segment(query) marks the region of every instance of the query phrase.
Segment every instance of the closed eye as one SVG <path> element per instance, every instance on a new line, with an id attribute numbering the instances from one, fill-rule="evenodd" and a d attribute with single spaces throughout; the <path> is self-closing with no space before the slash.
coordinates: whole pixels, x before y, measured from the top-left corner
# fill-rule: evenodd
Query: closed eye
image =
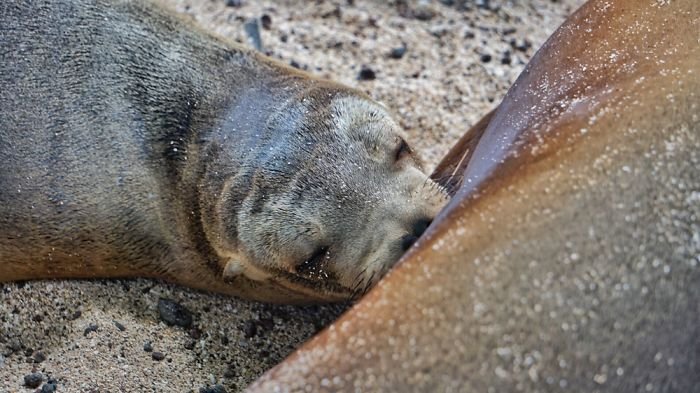
<path id="1" fill-rule="evenodd" d="M 411 149 L 407 143 L 402 137 L 398 146 L 395 152 L 395 162 L 397 162 L 401 160 L 412 153 Z"/>
<path id="2" fill-rule="evenodd" d="M 321 276 L 326 275 L 323 271 L 323 262 L 329 258 L 329 247 L 318 247 L 310 257 L 304 260 L 301 264 L 297 265 L 296 269 L 296 273 L 301 275 L 308 276 Z"/>

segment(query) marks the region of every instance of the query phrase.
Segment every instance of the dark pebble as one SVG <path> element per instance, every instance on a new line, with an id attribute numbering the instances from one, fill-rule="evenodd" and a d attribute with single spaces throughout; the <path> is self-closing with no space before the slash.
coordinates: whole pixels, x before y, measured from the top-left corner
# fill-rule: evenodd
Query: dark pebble
<path id="1" fill-rule="evenodd" d="M 243 329 L 244 337 L 247 338 L 251 338 L 255 336 L 257 332 L 257 327 L 255 323 L 251 320 L 249 320 L 244 323 Z"/>
<path id="2" fill-rule="evenodd" d="M 75 320 L 81 317 L 82 313 L 79 309 L 78 311 L 76 311 L 67 319 L 71 320 Z"/>
<path id="3" fill-rule="evenodd" d="M 213 386 L 208 387 L 204 387 L 199 389 L 199 393 L 226 393 L 226 389 L 221 385 L 218 384 Z"/>
<path id="4" fill-rule="evenodd" d="M 57 381 L 53 379 L 49 379 L 42 387 L 41 389 L 41 393 L 52 393 L 56 391 L 57 389 Z"/>
<path id="5" fill-rule="evenodd" d="M 29 388 L 36 388 L 40 386 L 43 381 L 43 375 L 40 373 L 30 373 L 32 374 L 25 375 L 24 378 L 24 386 L 28 387 Z"/>
<path id="6" fill-rule="evenodd" d="M 428 21 L 434 18 L 436 14 L 433 10 L 427 7 L 422 6 L 418 6 L 413 12 L 413 15 L 415 19 L 422 21 Z"/>
<path id="7" fill-rule="evenodd" d="M 162 298 L 158 302 L 158 310 L 160 318 L 167 324 L 172 326 L 173 325 L 188 328 L 192 325 L 192 316 L 191 312 L 181 305 L 171 300 Z"/>
<path id="8" fill-rule="evenodd" d="M 392 49 L 390 52 L 390 57 L 394 59 L 400 59 L 405 55 L 407 48 L 406 46 L 400 46 L 402 47 L 397 47 Z"/>
<path id="9" fill-rule="evenodd" d="M 202 337 L 202 330 L 197 327 L 192 327 L 188 332 L 188 334 L 191 338 L 196 340 Z"/>
<path id="10" fill-rule="evenodd" d="M 154 352 L 150 355 L 152 355 L 152 359 L 156 361 L 162 361 L 164 358 L 165 360 L 165 354 L 164 354 L 161 352 Z"/>
<path id="11" fill-rule="evenodd" d="M 184 345 L 185 348 L 189 350 L 193 350 L 196 344 L 196 341 L 192 339 L 191 339 L 187 341 L 186 341 Z"/>
<path id="12" fill-rule="evenodd" d="M 362 66 L 362 67 L 358 75 L 357 79 L 363 81 L 371 80 L 375 80 L 376 78 L 376 72 L 372 69 L 366 66 Z"/>
<path id="13" fill-rule="evenodd" d="M 32 358 L 36 363 L 40 363 L 46 360 L 46 356 L 43 352 L 39 351 L 37 351 L 33 353 Z"/>
<path id="14" fill-rule="evenodd" d="M 127 330 L 126 329 L 126 327 L 122 324 L 119 322 L 115 320 L 114 322 L 113 320 L 114 325 L 116 326 L 118 330 L 123 331 Z"/>
<path id="15" fill-rule="evenodd" d="M 228 365 L 228 366 L 223 375 L 225 379 L 226 378 L 230 378 L 229 379 L 233 378 L 237 376 L 235 369 L 233 366 L 234 365 Z"/>
<path id="16" fill-rule="evenodd" d="M 143 346 L 143 350 L 146 352 L 151 352 L 153 351 L 153 347 L 151 342 L 150 341 L 146 341 Z"/>
<path id="17" fill-rule="evenodd" d="M 490 10 L 492 9 L 492 5 L 490 4 L 490 0 L 476 0 L 476 6 L 483 9 Z"/>
<path id="18" fill-rule="evenodd" d="M 492 60 L 492 56 L 489 54 L 485 54 L 481 55 L 481 58 L 480 58 L 483 63 L 487 63 L 491 61 Z"/>
<path id="19" fill-rule="evenodd" d="M 289 64 L 291 65 L 289 66 L 299 69 L 301 68 L 300 64 L 296 61 L 295 60 L 291 60 Z"/>
<path id="20" fill-rule="evenodd" d="M 225 0 L 225 5 L 231 7 L 238 7 L 242 6 L 242 0 Z"/>
<path id="21" fill-rule="evenodd" d="M 524 52 L 525 52 L 530 49 L 532 45 L 529 40 L 525 39 L 517 39 L 513 38 L 510 42 L 511 47 L 519 51 Z"/>
<path id="22" fill-rule="evenodd" d="M 221 344 L 224 345 L 228 345 L 230 341 L 227 336 L 222 336 L 221 339 Z"/>
<path id="23" fill-rule="evenodd" d="M 84 336 L 86 336 L 90 333 L 92 332 L 96 332 L 98 329 L 98 325 L 94 324 L 90 324 L 84 331 Z"/>
<path id="24" fill-rule="evenodd" d="M 262 318 L 260 319 L 259 319 L 258 323 L 264 330 L 269 331 L 273 329 L 274 327 L 274 320 L 271 318 Z"/>
<path id="25" fill-rule="evenodd" d="M 40 314 L 35 314 L 32 318 L 33 321 L 36 322 L 41 322 L 43 320 L 43 316 Z"/>
<path id="26" fill-rule="evenodd" d="M 260 19 L 263 29 L 268 30 L 271 28 L 272 24 L 272 20 L 269 14 L 263 14 Z"/>

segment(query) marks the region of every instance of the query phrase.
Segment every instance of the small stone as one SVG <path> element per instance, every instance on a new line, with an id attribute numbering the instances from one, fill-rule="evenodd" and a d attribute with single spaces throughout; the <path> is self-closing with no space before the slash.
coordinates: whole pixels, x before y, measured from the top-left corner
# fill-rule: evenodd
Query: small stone
<path id="1" fill-rule="evenodd" d="M 161 353 L 163 352 L 159 352 L 155 351 L 157 352 L 152 352 L 152 354 L 151 355 L 153 360 L 158 361 L 162 361 L 164 358 L 165 360 L 165 354 Z"/>
<path id="2" fill-rule="evenodd" d="M 483 63 L 487 63 L 491 61 L 492 60 L 492 56 L 489 54 L 482 54 L 480 58 Z"/>
<path id="3" fill-rule="evenodd" d="M 84 331 L 84 336 L 86 336 L 90 333 L 92 332 L 96 332 L 98 329 L 98 325 L 94 324 L 91 323 Z"/>
<path id="4" fill-rule="evenodd" d="M 505 65 L 509 65 L 512 63 L 512 59 L 510 53 L 511 52 L 506 51 L 503 56 L 501 60 L 501 64 Z"/>
<path id="5" fill-rule="evenodd" d="M 152 352 L 153 350 L 152 343 L 150 341 L 146 341 L 143 346 L 143 350 L 146 352 Z"/>
<path id="6" fill-rule="evenodd" d="M 192 339 L 191 339 L 187 341 L 186 341 L 184 345 L 185 348 L 189 350 L 193 350 L 196 344 L 196 341 Z"/>
<path id="7" fill-rule="evenodd" d="M 222 385 L 218 384 L 212 386 L 200 388 L 198 393 L 226 393 L 225 389 Z"/>
<path id="8" fill-rule="evenodd" d="M 173 325 L 188 328 L 192 325 L 192 316 L 190 311 L 183 306 L 169 299 L 161 298 L 158 303 L 158 310 L 160 318 L 167 324 L 172 326 Z"/>
<path id="9" fill-rule="evenodd" d="M 24 386 L 28 387 L 29 388 L 36 388 L 40 386 L 43 381 L 43 376 L 42 374 L 37 372 L 38 373 L 32 373 L 24 376 Z"/>
<path id="10" fill-rule="evenodd" d="M 78 310 L 76 311 L 67 318 L 70 320 L 75 320 L 81 317 L 82 313 L 80 310 Z"/>
<path id="11" fill-rule="evenodd" d="M 422 21 L 427 21 L 432 19 L 436 16 L 436 12 L 433 9 L 426 5 L 420 5 L 413 10 L 413 15 L 415 19 Z"/>
<path id="12" fill-rule="evenodd" d="M 41 389 L 41 393 L 52 393 L 56 391 L 57 389 L 57 381 L 53 379 L 49 378 L 47 382 L 43 385 Z"/>
<path id="13" fill-rule="evenodd" d="M 257 332 L 257 327 L 255 323 L 251 320 L 249 320 L 244 323 L 243 330 L 245 339 L 246 338 L 251 338 L 255 336 Z"/>
<path id="14" fill-rule="evenodd" d="M 223 375 L 225 377 L 223 378 L 228 378 L 230 379 L 236 377 L 237 374 L 233 365 L 229 364 Z"/>
<path id="15" fill-rule="evenodd" d="M 126 327 L 118 321 L 114 320 L 113 322 L 116 328 L 121 331 L 125 331 L 126 329 Z"/>
<path id="16" fill-rule="evenodd" d="M 362 66 L 362 67 L 358 75 L 357 79 L 361 81 L 375 80 L 376 78 L 376 72 L 372 69 L 366 66 Z"/>
<path id="17" fill-rule="evenodd" d="M 188 335 L 193 339 L 197 340 L 202 337 L 202 332 L 197 326 L 193 327 L 188 331 Z"/>
<path id="18" fill-rule="evenodd" d="M 243 0 L 225 0 L 225 5 L 229 7 L 241 7 L 243 2 L 241 1 Z"/>
<path id="19" fill-rule="evenodd" d="M 392 48 L 389 55 L 391 59 L 400 59 L 405 55 L 407 48 L 404 44 L 403 46 L 399 47 Z"/>
<path id="20" fill-rule="evenodd" d="M 490 3 L 490 0 L 477 0 L 476 2 L 476 6 L 479 8 L 485 9 L 487 10 L 491 10 L 493 9 Z"/>
<path id="21" fill-rule="evenodd" d="M 531 48 L 532 44 L 526 39 L 517 39 L 513 38 L 510 42 L 511 47 L 519 51 L 524 52 Z"/>
<path id="22" fill-rule="evenodd" d="M 260 19 L 261 24 L 264 30 L 270 30 L 272 23 L 272 18 L 267 14 L 263 14 Z"/>
<path id="23" fill-rule="evenodd" d="M 264 330 L 269 331 L 273 329 L 274 327 L 274 320 L 271 318 L 260 318 L 258 322 L 258 323 Z"/>
<path id="24" fill-rule="evenodd" d="M 46 360 L 46 356 L 44 353 L 40 351 L 37 351 L 33 353 L 32 358 L 35 363 L 40 363 Z"/>

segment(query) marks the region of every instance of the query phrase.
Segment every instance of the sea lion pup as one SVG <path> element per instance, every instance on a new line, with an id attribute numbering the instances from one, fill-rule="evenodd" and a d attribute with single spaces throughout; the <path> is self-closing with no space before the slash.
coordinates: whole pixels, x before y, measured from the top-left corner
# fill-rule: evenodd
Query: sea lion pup
<path id="1" fill-rule="evenodd" d="M 315 302 L 344 300 L 366 291 L 424 231 L 447 197 L 422 171 L 420 162 L 385 109 L 357 90 L 315 78 L 191 26 L 165 10 L 147 2 L 122 0 L 1 1 L 0 6 L 0 157 L 0 281 L 46 278 L 147 276 L 162 278 L 189 286 L 270 302 Z"/>

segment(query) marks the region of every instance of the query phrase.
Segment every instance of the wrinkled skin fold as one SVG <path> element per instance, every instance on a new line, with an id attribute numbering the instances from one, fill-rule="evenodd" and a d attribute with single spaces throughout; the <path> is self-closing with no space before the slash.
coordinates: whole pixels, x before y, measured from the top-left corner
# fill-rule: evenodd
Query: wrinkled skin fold
<path id="1" fill-rule="evenodd" d="M 495 112 L 469 132 L 440 165 L 434 177 L 452 188 L 455 196 L 423 239 L 380 284 L 349 312 L 250 387 L 249 392 L 319 391 L 519 391 L 682 392 L 695 390 L 699 383 L 700 269 L 699 219 L 700 161 L 700 3 L 695 0 L 661 1 L 593 1 L 586 3 L 558 29 L 528 65 Z"/>

